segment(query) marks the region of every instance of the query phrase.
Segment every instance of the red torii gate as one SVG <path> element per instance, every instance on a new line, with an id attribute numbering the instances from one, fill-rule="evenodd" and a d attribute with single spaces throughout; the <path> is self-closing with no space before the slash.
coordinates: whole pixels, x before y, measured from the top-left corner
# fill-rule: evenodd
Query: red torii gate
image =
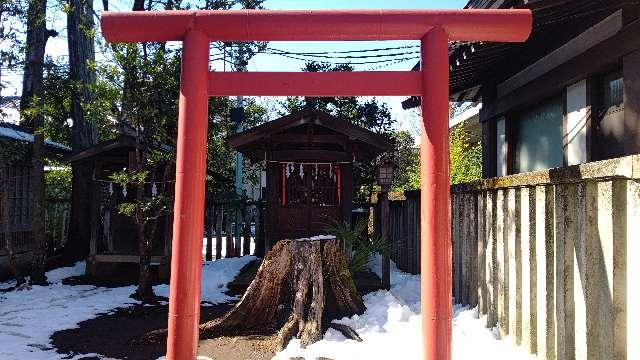
<path id="1" fill-rule="evenodd" d="M 195 359 L 197 351 L 201 276 L 201 252 L 203 229 L 208 97 L 237 95 L 258 96 L 420 96 L 423 122 L 421 137 L 421 281 L 424 359 L 446 360 L 451 358 L 451 252 L 450 229 L 448 120 L 448 41 L 483 41 L 522 42 L 528 38 L 533 23 L 530 10 L 510 9 L 506 10 L 271 10 L 116 12 L 105 12 L 101 20 L 102 32 L 108 42 L 183 41 L 183 52 L 178 124 L 177 157 L 167 350 L 167 359 Z M 418 72 L 402 71 L 305 73 L 283 72 L 241 73 L 209 73 L 209 41 L 344 41 L 348 40 L 420 40 L 422 70 Z"/>

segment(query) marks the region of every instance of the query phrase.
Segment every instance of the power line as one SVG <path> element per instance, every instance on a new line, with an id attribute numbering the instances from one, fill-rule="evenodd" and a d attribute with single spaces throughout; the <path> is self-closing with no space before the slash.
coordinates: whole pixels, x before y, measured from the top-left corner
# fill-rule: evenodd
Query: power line
<path id="1" fill-rule="evenodd" d="M 317 55 L 340 54 L 360 53 L 373 52 L 386 51 L 393 50 L 408 49 L 412 49 L 419 48 L 419 45 L 412 45 L 408 46 L 402 46 L 382 48 L 364 49 L 355 50 L 337 51 L 308 52 L 291 52 L 275 48 L 266 48 L 269 50 L 281 52 L 285 52 L 292 55 Z"/>
<path id="2" fill-rule="evenodd" d="M 335 62 L 323 60 L 319 60 L 312 57 L 301 57 L 290 55 L 283 53 L 263 53 L 267 55 L 272 55 L 281 56 L 292 59 L 305 62 L 314 61 L 324 64 L 339 65 L 363 65 L 370 64 L 391 63 L 399 61 L 417 60 L 420 57 L 416 56 L 412 56 L 399 58 L 384 59 L 382 60 L 368 61 L 346 62 Z M 223 61 L 228 63 L 232 63 L 231 61 L 223 58 L 214 58 L 210 61 Z"/>
<path id="3" fill-rule="evenodd" d="M 377 66 L 366 69 L 365 71 L 371 71 L 378 70 L 384 68 L 386 68 L 390 66 L 406 62 L 411 60 L 415 60 L 418 58 L 404 58 L 406 59 L 395 60 L 397 61 L 387 63 L 382 65 Z"/>
<path id="4" fill-rule="evenodd" d="M 360 65 L 373 64 L 386 63 L 401 60 L 405 60 L 418 59 L 418 56 L 414 56 L 401 58 L 387 59 L 371 61 L 344 62 L 332 62 L 324 60 L 317 60 L 313 58 L 304 58 L 280 53 L 278 54 L 269 54 L 272 55 L 276 55 L 281 56 L 292 59 L 302 61 L 315 61 L 320 63 L 336 65 Z"/>
<path id="5" fill-rule="evenodd" d="M 309 55 L 313 53 L 303 53 L 289 52 L 273 49 L 269 49 L 273 51 L 258 52 L 258 53 L 275 54 L 283 54 L 295 56 L 314 57 L 333 59 L 352 59 L 375 58 L 386 57 L 411 55 L 420 53 L 418 51 L 405 52 L 385 53 L 381 54 L 359 55 L 329 55 L 321 54 Z"/>
<path id="6" fill-rule="evenodd" d="M 419 45 L 406 45 L 404 46 L 400 46 L 381 48 L 359 49 L 355 50 L 333 51 L 304 52 L 290 52 L 295 55 L 306 55 L 339 54 L 360 53 L 369 52 L 373 52 L 394 50 L 405 49 L 410 49 L 419 48 Z M 271 47 L 267 47 L 266 49 L 278 51 L 289 52 L 281 49 Z M 230 45 L 224 47 L 239 47 L 236 45 Z M 221 47 L 215 47 L 221 50 Z"/>

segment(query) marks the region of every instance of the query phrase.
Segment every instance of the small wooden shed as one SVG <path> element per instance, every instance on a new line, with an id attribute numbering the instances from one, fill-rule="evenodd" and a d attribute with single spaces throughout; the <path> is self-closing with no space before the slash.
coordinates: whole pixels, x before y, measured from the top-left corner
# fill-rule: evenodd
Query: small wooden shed
<path id="1" fill-rule="evenodd" d="M 328 223 L 335 221 L 350 221 L 353 195 L 353 163 L 371 161 L 379 155 L 391 149 L 391 143 L 382 136 L 321 111 L 311 108 L 301 110 L 237 134 L 228 139 L 228 144 L 242 153 L 253 162 L 264 162 L 266 169 L 266 191 L 267 213 L 265 221 L 266 248 L 270 249 L 273 244 L 279 240 L 306 237 L 324 233 Z"/>
<path id="2" fill-rule="evenodd" d="M 69 158 L 70 163 L 90 163 L 93 169 L 92 190 L 87 198 L 91 203 L 91 231 L 89 256 L 87 258 L 87 275 L 98 277 L 123 276 L 123 274 L 137 274 L 139 259 L 137 228 L 133 219 L 120 213 L 118 208 L 121 203 L 132 201 L 135 197 L 135 189 L 122 187 L 111 180 L 111 175 L 125 168 L 133 168 L 135 159 L 136 143 L 135 137 L 123 132 L 113 140 L 102 143 L 82 151 Z M 172 214 L 166 214 L 159 218 L 156 232 L 153 240 L 151 264 L 158 271 L 157 276 L 162 279 L 168 278 L 172 233 Z M 169 184 L 166 191 L 173 192 L 173 184 Z M 162 146 L 165 151 L 174 151 L 169 146 Z M 160 184 L 148 184 L 146 186 L 160 188 Z"/>

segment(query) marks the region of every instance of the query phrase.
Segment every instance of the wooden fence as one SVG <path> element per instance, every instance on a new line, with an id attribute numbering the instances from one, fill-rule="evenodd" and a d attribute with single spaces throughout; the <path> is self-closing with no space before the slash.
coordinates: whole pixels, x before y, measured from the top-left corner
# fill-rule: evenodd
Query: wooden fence
<path id="1" fill-rule="evenodd" d="M 501 337 L 509 335 L 513 342 L 542 359 L 640 359 L 640 343 L 636 339 L 640 331 L 640 287 L 637 282 L 640 271 L 640 178 L 640 155 L 576 166 L 515 175 L 451 187 L 453 294 L 456 303 L 477 307 L 479 315 L 486 316 L 486 327 L 496 327 Z M 391 201 L 391 239 L 393 243 L 392 259 L 405 271 L 418 272 L 419 257 L 418 226 L 418 197 L 408 193 L 406 201 Z"/>
<path id="2" fill-rule="evenodd" d="M 0 161 L 0 268 L 5 265 L 9 244 L 15 254 L 28 254 L 34 246 L 32 233 L 33 211 L 33 197 L 31 183 L 31 173 L 32 167 L 29 161 L 15 162 L 8 164 Z M 70 200 L 62 198 L 56 199 L 46 198 L 45 203 L 45 228 L 47 236 L 47 250 L 49 255 L 53 254 L 63 246 L 66 239 L 69 226 Z"/>
<path id="3" fill-rule="evenodd" d="M 420 271 L 420 260 L 419 256 L 420 252 L 419 230 L 420 224 L 420 191 L 407 191 L 405 194 L 406 200 L 395 200 L 389 201 L 389 240 L 392 246 L 391 251 L 391 259 L 400 270 L 417 275 Z M 379 217 L 376 215 L 376 232 L 379 231 Z M 380 214 L 379 207 L 377 204 L 374 211 L 378 215 Z"/>
<path id="4" fill-rule="evenodd" d="M 228 202 L 218 202 L 208 205 L 205 214 L 205 230 L 206 242 L 203 256 L 208 261 L 228 257 L 244 255 L 255 255 L 263 258 L 265 249 L 264 222 L 264 205 L 260 203 L 240 207 Z"/>
<path id="5" fill-rule="evenodd" d="M 634 282 L 636 275 L 640 275 L 640 263 L 634 255 L 640 255 L 640 157 L 634 156 L 566 168 L 516 175 L 452 187 L 453 293 L 456 302 L 478 307 L 479 313 L 487 316 L 487 327 L 496 326 L 501 336 L 510 336 L 515 345 L 521 345 L 542 359 L 640 359 L 639 347 L 633 337 L 640 333 L 640 292 Z"/>
<path id="6" fill-rule="evenodd" d="M 62 250 L 66 242 L 69 230 L 71 207 L 71 200 L 63 198 L 51 198 L 46 199 L 45 208 L 45 226 L 48 243 L 48 250 L 50 254 L 55 254 Z"/>
<path id="7" fill-rule="evenodd" d="M 25 222 L 17 223 L 15 219 L 20 219 L 14 206 L 7 206 L 6 203 L 11 204 L 6 194 L 0 192 L 0 278 L 4 277 L 8 263 L 8 245 L 11 245 L 12 250 L 16 256 L 19 266 L 26 266 L 30 261 L 30 256 L 34 243 L 31 228 L 31 224 Z M 70 220 L 70 209 L 71 205 L 69 199 L 46 199 L 45 206 L 45 227 L 47 243 L 47 250 L 48 256 L 52 256 L 62 249 L 66 241 L 68 233 Z"/>

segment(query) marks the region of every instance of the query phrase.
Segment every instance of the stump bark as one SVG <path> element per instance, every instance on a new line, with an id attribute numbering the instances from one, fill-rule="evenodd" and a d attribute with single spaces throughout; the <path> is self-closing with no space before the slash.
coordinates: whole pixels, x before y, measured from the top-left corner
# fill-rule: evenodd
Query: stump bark
<path id="1" fill-rule="evenodd" d="M 360 296 L 356 289 L 345 258 L 337 240 L 333 239 L 323 240 L 280 240 L 265 257 L 252 283 L 236 306 L 221 318 L 200 325 L 200 334 L 203 339 L 224 335 L 247 335 L 273 333 L 277 331 L 276 344 L 278 350 L 284 348 L 293 337 L 299 337 L 303 347 L 322 339 L 324 332 L 332 325 L 330 320 L 363 313 L 364 305 Z M 355 331 L 343 325 L 338 326 L 332 326 L 350 338 L 359 339 Z"/>

